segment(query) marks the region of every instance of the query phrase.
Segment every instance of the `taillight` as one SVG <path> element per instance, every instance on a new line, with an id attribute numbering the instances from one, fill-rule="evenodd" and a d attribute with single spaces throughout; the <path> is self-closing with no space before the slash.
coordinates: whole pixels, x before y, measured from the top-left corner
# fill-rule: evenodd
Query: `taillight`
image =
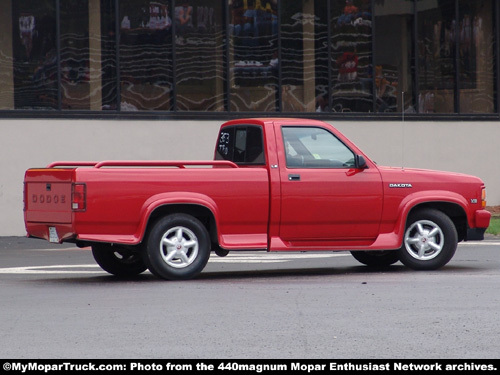
<path id="1" fill-rule="evenodd" d="M 486 190 L 484 186 L 482 189 L 481 198 L 482 209 L 483 208 L 487 207 L 486 206 Z"/>
<path id="2" fill-rule="evenodd" d="M 74 183 L 72 186 L 72 202 L 71 207 L 73 211 L 85 211 L 86 209 L 86 185 L 82 183 Z"/>

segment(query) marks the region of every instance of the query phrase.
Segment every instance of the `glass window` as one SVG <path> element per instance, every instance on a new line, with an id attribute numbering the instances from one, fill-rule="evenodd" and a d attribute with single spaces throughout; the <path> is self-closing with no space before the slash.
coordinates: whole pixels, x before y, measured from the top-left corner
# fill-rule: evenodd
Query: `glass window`
<path id="1" fill-rule="evenodd" d="M 282 128 L 287 164 L 287 168 L 349 168 L 355 166 L 355 160 L 354 153 L 337 138 L 333 134 L 322 128 L 300 127 L 284 127 Z"/>
<path id="2" fill-rule="evenodd" d="M 277 10 L 278 0 L 228 0 L 230 17 L 229 22 L 229 47 L 230 83 L 230 111 L 250 111 L 270 112 L 278 110 L 278 76 L 279 68 L 278 53 Z"/>
<path id="3" fill-rule="evenodd" d="M 116 15 L 115 0 L 90 0 L 90 20 L 89 24 L 90 34 L 90 72 L 91 96 L 91 109 L 96 110 L 101 107 L 104 110 L 116 110 L 118 102 L 117 68 L 116 49 L 116 26 L 115 19 Z M 96 29 L 100 24 L 100 33 Z M 101 89 L 94 90 L 94 86 Z M 100 2 L 100 8 L 96 5 Z M 102 39 L 98 38 L 99 33 Z"/>
<path id="4" fill-rule="evenodd" d="M 386 0 L 382 2 L 375 2 L 374 12 L 375 16 L 375 27 L 376 33 L 374 37 L 376 50 L 374 54 L 375 62 L 374 77 L 376 101 L 375 108 L 377 112 L 399 112 L 403 110 L 408 113 L 416 113 L 413 95 L 414 88 L 412 76 L 414 69 L 414 50 L 412 41 L 414 5 L 412 1 Z"/>
<path id="5" fill-rule="evenodd" d="M 120 1 L 119 19 L 120 23 L 120 75 L 121 111 L 153 110 L 171 110 L 172 75 L 172 39 L 171 35 L 172 23 L 170 1 L 164 0 L 153 1 L 145 0 L 133 0 L 129 1 Z"/>
<path id="6" fill-rule="evenodd" d="M 192 0 L 183 2 L 175 8 L 175 22 L 176 84 L 176 104 L 178 110 L 203 111 L 224 111 L 225 76 L 224 65 L 223 2 L 217 0 L 206 1 L 198 0 Z"/>
<path id="7" fill-rule="evenodd" d="M 332 103 L 332 112 L 371 112 L 374 108 L 372 83 L 373 79 L 372 66 L 372 13 L 370 0 L 348 0 L 332 2 L 332 12 L 331 25 L 332 33 L 331 40 L 332 78 L 333 82 Z"/>
<path id="8" fill-rule="evenodd" d="M 0 0 L 0 9 L 3 9 L 0 13 L 0 88 L 0 110 L 7 110 L 14 109 L 14 98 L 13 61 L 13 26 L 12 1 L 8 0 Z M 17 38 L 20 38 L 19 33 Z"/>
<path id="9" fill-rule="evenodd" d="M 460 0 L 459 5 L 459 85 L 460 113 L 491 113 L 495 112 L 494 99 L 494 59 L 493 50 L 494 46 L 493 5 L 491 1 L 470 1 Z"/>
<path id="10" fill-rule="evenodd" d="M 88 1 L 72 0 L 60 1 L 60 17 L 61 79 L 62 109 L 90 109 L 90 76 L 89 53 L 89 6 Z"/>
<path id="11" fill-rule="evenodd" d="M 114 1 L 110 0 L 67 0 L 60 2 L 60 8 L 61 88 L 61 108 L 68 110 L 89 110 L 116 109 L 116 51 L 114 15 Z"/>
<path id="12" fill-rule="evenodd" d="M 287 112 L 320 112 L 328 110 L 328 34 L 327 2 L 323 0 L 304 0 L 298 1 L 287 0 L 282 1 L 281 34 L 282 61 L 281 65 L 282 73 L 282 111 Z"/>
<path id="13" fill-rule="evenodd" d="M 14 105 L 16 109 L 58 109 L 58 79 L 56 37 L 56 16 L 54 0 L 20 0 L 12 2 L 12 40 L 14 83 Z"/>
<path id="14" fill-rule="evenodd" d="M 258 126 L 250 126 L 227 127 L 220 132 L 216 152 L 215 160 L 228 160 L 239 164 L 260 165 L 265 164 L 263 141 L 262 128 Z"/>
<path id="15" fill-rule="evenodd" d="M 418 21 L 418 68 L 419 94 L 418 98 L 419 108 L 419 113 L 455 113 L 454 92 L 456 83 L 455 76 L 455 57 L 456 49 L 455 37 L 456 25 L 454 0 L 443 0 L 438 3 L 423 2 L 417 1 Z"/>

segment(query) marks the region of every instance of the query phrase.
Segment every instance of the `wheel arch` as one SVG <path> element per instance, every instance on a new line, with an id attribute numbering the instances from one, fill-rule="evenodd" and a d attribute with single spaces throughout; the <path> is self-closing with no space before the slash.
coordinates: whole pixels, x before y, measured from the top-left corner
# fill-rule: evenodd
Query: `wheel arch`
<path id="1" fill-rule="evenodd" d="M 459 242 L 466 238 L 467 228 L 467 217 L 465 209 L 459 204 L 455 202 L 443 201 L 431 201 L 429 202 L 422 202 L 415 205 L 411 207 L 405 217 L 403 229 L 402 233 L 404 233 L 404 229 L 407 225 L 408 219 L 414 212 L 425 209 L 434 209 L 443 213 L 449 217 L 452 221 L 456 229 L 458 237 Z"/>
<path id="2" fill-rule="evenodd" d="M 171 214 L 186 214 L 197 218 L 205 227 L 210 235 L 211 242 L 218 242 L 217 233 L 217 226 L 214 214 L 208 207 L 202 205 L 189 203 L 190 204 L 177 203 L 175 204 L 167 204 L 159 206 L 150 214 L 146 228 L 146 232 L 158 220 L 161 218 Z"/>
<path id="3" fill-rule="evenodd" d="M 180 201 L 178 195 L 173 197 L 164 197 L 160 199 L 152 199 L 148 202 L 143 209 L 142 219 L 138 229 L 137 235 L 142 243 L 147 237 L 148 233 L 157 221 L 163 217 L 173 214 L 180 213 L 189 215 L 198 219 L 206 228 L 210 236 L 210 240 L 214 243 L 218 243 L 218 224 L 217 220 L 218 214 L 218 210 L 216 204 L 208 197 L 203 196 L 201 197 L 196 194 L 190 194 Z"/>

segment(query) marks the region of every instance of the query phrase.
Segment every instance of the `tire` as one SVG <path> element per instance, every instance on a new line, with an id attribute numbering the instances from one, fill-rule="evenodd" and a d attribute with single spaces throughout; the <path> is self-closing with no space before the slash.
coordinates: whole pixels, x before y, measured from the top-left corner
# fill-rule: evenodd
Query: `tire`
<path id="1" fill-rule="evenodd" d="M 92 253 L 95 260 L 102 269 L 111 274 L 122 277 L 130 277 L 135 276 L 145 271 L 147 267 L 143 261 L 141 254 L 118 246 L 112 246 L 109 244 L 94 244 L 92 247 Z"/>
<path id="2" fill-rule="evenodd" d="M 380 251 L 351 251 L 351 253 L 355 259 L 361 263 L 366 265 L 370 267 L 380 268 L 387 267 L 399 261 L 399 254 L 397 250 L 384 250 Z"/>
<path id="3" fill-rule="evenodd" d="M 423 209 L 411 214 L 408 219 L 403 240 L 403 244 L 399 252 L 401 262 L 410 268 L 417 270 L 433 270 L 441 268 L 449 262 L 454 255 L 457 247 L 458 241 L 457 231 L 453 222 L 447 215 L 440 211 L 433 209 Z"/>
<path id="4" fill-rule="evenodd" d="M 192 278 L 196 276 L 203 270 L 207 263 L 210 255 L 210 237 L 204 225 L 197 219 L 189 215 L 183 214 L 173 214 L 162 218 L 154 224 L 148 236 L 145 250 L 143 253 L 145 261 L 150 271 L 158 277 L 169 280 L 183 280 Z"/>

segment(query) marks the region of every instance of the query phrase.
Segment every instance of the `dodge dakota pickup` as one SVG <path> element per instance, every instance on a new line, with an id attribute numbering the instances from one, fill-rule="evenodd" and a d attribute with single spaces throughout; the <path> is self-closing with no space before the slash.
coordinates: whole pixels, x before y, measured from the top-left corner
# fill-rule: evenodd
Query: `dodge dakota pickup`
<path id="1" fill-rule="evenodd" d="M 69 242 L 92 249 L 93 256 L 102 269 L 117 276 L 133 276 L 148 270 L 158 277 L 171 280 L 193 278 L 205 268 L 211 252 L 224 257 L 229 251 L 260 250 L 271 252 L 304 251 L 350 251 L 356 260 L 371 267 L 389 266 L 399 261 L 415 270 L 432 270 L 445 266 L 453 256 L 459 241 L 482 240 L 491 216 L 485 209 L 485 186 L 479 178 L 463 174 L 425 170 L 379 166 L 336 129 L 325 122 L 303 119 L 265 118 L 232 120 L 222 124 L 216 143 L 214 161 L 137 161 L 117 160 L 94 162 L 56 161 L 46 167 L 26 170 L 24 184 L 24 216 L 27 235 L 56 243 Z"/>

